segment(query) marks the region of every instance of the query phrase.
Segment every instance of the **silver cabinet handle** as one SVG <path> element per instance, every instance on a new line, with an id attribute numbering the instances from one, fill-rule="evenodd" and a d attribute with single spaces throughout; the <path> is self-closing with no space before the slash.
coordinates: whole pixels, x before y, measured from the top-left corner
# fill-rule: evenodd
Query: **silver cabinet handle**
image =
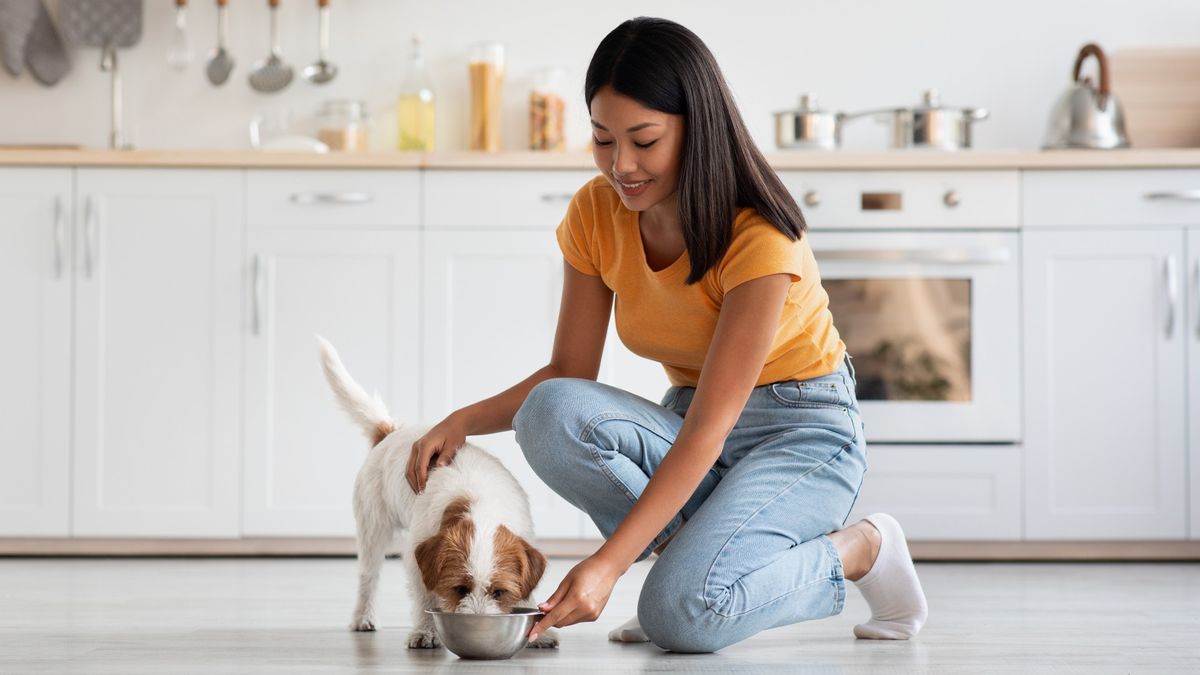
<path id="1" fill-rule="evenodd" d="M 1195 289 L 1196 306 L 1195 309 L 1196 319 L 1195 332 L 1197 340 L 1200 340 L 1200 258 L 1197 258 L 1194 267 L 1193 277 Z"/>
<path id="2" fill-rule="evenodd" d="M 573 199 L 574 195 L 570 193 L 543 193 L 540 198 L 542 202 L 549 203 L 568 202 Z"/>
<path id="3" fill-rule="evenodd" d="M 1172 339 L 1177 311 L 1178 293 L 1178 288 L 1176 276 L 1176 257 L 1168 255 L 1164 262 L 1164 281 L 1167 303 L 1167 312 L 1165 326 L 1165 335 L 1167 339 Z"/>
<path id="4" fill-rule="evenodd" d="M 814 254 L 818 261 L 848 261 L 949 264 L 961 265 L 1000 264 L 1008 262 L 1012 257 L 1010 250 L 1006 247 L 979 249 L 959 249 L 955 248 L 929 249 L 815 249 Z"/>
<path id="5" fill-rule="evenodd" d="M 252 330 L 254 335 L 261 335 L 262 329 L 262 313 L 265 302 L 265 263 L 262 254 L 254 255 L 252 290 Z"/>
<path id="6" fill-rule="evenodd" d="M 54 213 L 55 271 L 56 279 L 62 280 L 64 274 L 65 254 L 65 212 L 61 196 L 55 196 Z"/>
<path id="7" fill-rule="evenodd" d="M 90 195 L 86 198 L 85 205 L 84 238 L 85 255 L 84 260 L 84 270 L 86 278 L 92 278 L 95 265 L 96 247 L 97 209 L 93 199 Z"/>
<path id="8" fill-rule="evenodd" d="M 1200 202 L 1200 189 L 1193 189 L 1189 190 L 1144 193 L 1144 199 L 1152 201 L 1171 201 Z"/>
<path id="9" fill-rule="evenodd" d="M 961 202 L 961 198 L 958 192 L 952 189 L 946 192 L 943 197 L 943 202 L 947 208 L 956 208 Z"/>
<path id="10" fill-rule="evenodd" d="M 290 196 L 290 202 L 300 205 L 326 204 L 331 205 L 346 205 L 365 204 L 373 202 L 373 195 L 365 192 L 335 192 L 331 193 L 316 192 L 312 193 L 295 193 Z"/>
<path id="11" fill-rule="evenodd" d="M 812 208 L 819 206 L 821 202 L 821 195 L 815 190 L 809 190 L 804 193 L 802 200 L 805 205 Z"/>

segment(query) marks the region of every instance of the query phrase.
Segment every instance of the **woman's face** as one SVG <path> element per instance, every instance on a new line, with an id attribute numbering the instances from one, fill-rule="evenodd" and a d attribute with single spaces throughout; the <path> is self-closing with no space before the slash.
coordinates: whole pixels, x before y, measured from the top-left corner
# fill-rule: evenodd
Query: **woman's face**
<path id="1" fill-rule="evenodd" d="M 597 91 L 590 105 L 593 136 L 593 154 L 596 165 L 620 196 L 625 206 L 632 211 L 645 211 L 657 205 L 672 204 L 668 200 L 676 191 L 684 137 L 684 123 L 682 115 L 672 115 L 647 108 L 636 101 L 605 86 Z"/>

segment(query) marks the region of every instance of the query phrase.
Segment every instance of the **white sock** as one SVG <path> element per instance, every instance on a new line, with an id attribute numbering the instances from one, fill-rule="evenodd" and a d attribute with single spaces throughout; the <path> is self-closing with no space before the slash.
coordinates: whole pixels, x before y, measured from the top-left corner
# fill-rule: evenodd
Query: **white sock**
<path id="1" fill-rule="evenodd" d="M 855 583 L 870 607 L 872 615 L 868 623 L 856 625 L 853 632 L 857 638 L 902 640 L 915 636 L 927 618 L 927 602 L 913 563 L 902 528 L 896 520 L 888 514 L 879 513 L 865 517 L 881 533 L 881 544 L 879 553 L 871 569 Z"/>
<path id="2" fill-rule="evenodd" d="M 635 616 L 618 627 L 609 632 L 608 636 L 610 641 L 631 643 L 648 642 L 649 639 L 642 630 L 638 618 Z"/>

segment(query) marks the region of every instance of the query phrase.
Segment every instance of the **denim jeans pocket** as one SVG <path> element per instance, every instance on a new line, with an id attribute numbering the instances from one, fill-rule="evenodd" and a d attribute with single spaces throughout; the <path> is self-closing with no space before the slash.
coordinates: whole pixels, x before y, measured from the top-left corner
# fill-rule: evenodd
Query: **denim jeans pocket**
<path id="1" fill-rule="evenodd" d="M 836 380 L 831 376 L 807 380 L 778 382 L 770 385 L 771 394 L 778 402 L 787 406 L 798 407 L 847 409 L 853 403 L 844 383 L 840 379 Z"/>

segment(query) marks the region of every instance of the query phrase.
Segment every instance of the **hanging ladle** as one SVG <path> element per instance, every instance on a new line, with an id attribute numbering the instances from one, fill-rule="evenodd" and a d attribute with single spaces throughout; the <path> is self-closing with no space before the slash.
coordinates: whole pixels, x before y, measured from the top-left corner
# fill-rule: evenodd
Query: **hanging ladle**
<path id="1" fill-rule="evenodd" d="M 273 93 L 281 90 L 289 85 L 293 77 L 293 69 L 283 62 L 280 53 L 278 38 L 278 26 L 277 11 L 279 0 L 267 0 L 270 7 L 270 21 L 271 51 L 269 57 L 258 65 L 254 71 L 250 73 L 249 80 L 250 86 L 257 91 L 265 93 Z"/>
<path id="2" fill-rule="evenodd" d="M 304 68 L 303 75 L 306 79 L 315 84 L 323 84 L 332 80 L 337 74 L 337 67 L 328 60 L 329 38 L 329 25 L 330 15 L 329 0 L 318 0 L 319 14 L 319 44 L 318 61 Z"/>
<path id="3" fill-rule="evenodd" d="M 216 0 L 218 8 L 218 41 L 217 46 L 206 66 L 206 75 L 211 84 L 218 86 L 224 84 L 234 67 L 234 60 L 226 48 L 228 27 L 227 8 L 227 0 Z"/>

